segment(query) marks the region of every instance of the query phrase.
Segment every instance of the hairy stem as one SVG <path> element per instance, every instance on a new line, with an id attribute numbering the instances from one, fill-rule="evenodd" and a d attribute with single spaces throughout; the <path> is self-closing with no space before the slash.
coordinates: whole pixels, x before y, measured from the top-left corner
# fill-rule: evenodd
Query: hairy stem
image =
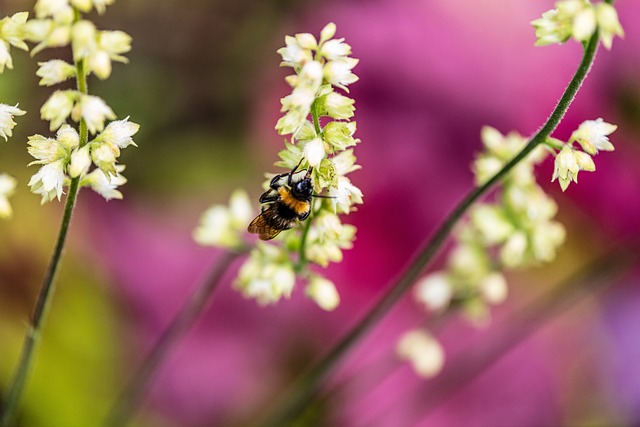
<path id="1" fill-rule="evenodd" d="M 79 190 L 79 178 L 73 178 L 70 183 L 62 219 L 55 246 L 39 292 L 35 306 L 31 315 L 19 361 L 4 404 L 0 412 L 0 427 L 8 427 L 19 402 L 26 383 L 40 338 L 41 333 L 55 290 L 55 279 L 62 257 L 69 229 L 73 211 Z M 87 83 L 83 59 L 75 63 L 76 71 L 77 88 L 82 94 L 87 94 Z M 81 147 L 88 142 L 88 131 L 85 121 L 81 120 L 79 128 L 80 142 Z"/>
<path id="2" fill-rule="evenodd" d="M 387 292 L 369 312 L 333 348 L 328 354 L 296 381 L 286 398 L 262 425 L 272 427 L 284 427 L 292 424 L 305 409 L 317 393 L 324 380 L 354 345 L 387 313 L 412 285 L 419 275 L 435 256 L 455 225 L 465 212 L 482 196 L 486 193 L 537 146 L 545 141 L 561 121 L 587 75 L 595 58 L 599 37 L 597 30 L 586 45 L 581 63 L 552 113 L 546 122 L 521 151 L 487 182 L 469 192 L 458 204 L 430 238 L 426 240 L 403 272 L 395 279 Z"/>
<path id="3" fill-rule="evenodd" d="M 218 259 L 205 279 L 197 286 L 195 291 L 184 305 L 168 327 L 162 334 L 150 352 L 140 365 L 108 414 L 103 426 L 116 427 L 124 427 L 142 402 L 145 395 L 149 388 L 158 369 L 175 348 L 180 339 L 189 331 L 202 312 L 206 307 L 225 272 L 231 264 L 242 252 L 226 252 Z"/>

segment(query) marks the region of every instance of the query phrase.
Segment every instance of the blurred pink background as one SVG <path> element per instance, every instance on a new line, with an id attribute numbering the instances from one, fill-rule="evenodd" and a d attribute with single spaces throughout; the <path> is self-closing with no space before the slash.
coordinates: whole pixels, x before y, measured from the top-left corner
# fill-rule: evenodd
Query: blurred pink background
<path id="1" fill-rule="evenodd" d="M 263 309 L 229 288 L 239 263 L 227 274 L 210 307 L 161 369 L 135 426 L 248 426 L 267 411 L 301 370 L 318 360 L 372 305 L 422 242 L 473 185 L 469 165 L 481 145 L 478 133 L 484 124 L 531 136 L 545 121 L 579 63 L 582 48 L 572 40 L 564 46 L 536 47 L 531 21 L 553 6 L 552 1 L 354 0 L 318 3 L 289 1 L 222 3 L 133 0 L 116 2 L 100 21 L 103 27 L 127 30 L 135 39 L 129 67 L 115 66 L 114 79 L 94 85 L 104 99 L 114 98 L 116 113 L 142 124 L 137 149 L 125 153 L 129 183 L 124 188 L 125 200 L 108 203 L 84 191 L 75 218 L 65 265 L 80 262 L 99 285 L 112 334 L 105 337 L 112 352 L 105 364 L 111 396 L 120 388 L 219 253 L 196 245 L 189 236 L 203 210 L 212 203 L 225 203 L 234 187 L 247 188 L 257 202 L 264 171 L 271 172 L 283 139 L 273 130 L 287 86 L 276 52 L 287 34 L 318 31 L 332 20 L 361 63 L 354 70 L 361 80 L 352 86 L 360 143 L 355 152 L 363 169 L 351 175 L 365 195 L 365 204 L 344 220 L 359 227 L 355 248 L 345 252 L 345 261 L 324 271 L 337 285 L 343 302 L 335 312 L 324 313 L 298 289 L 290 300 Z M 634 22 L 640 14 L 640 3 L 620 0 L 617 5 L 626 38 L 614 40 L 612 51 L 600 49 L 591 73 L 554 136 L 566 139 L 582 120 L 601 118 L 619 126 L 611 139 L 617 151 L 596 156 L 596 173 L 580 173 L 580 182 L 562 193 L 552 179 L 551 159 L 538 170 L 538 180 L 560 205 L 559 219 L 568 228 L 567 240 L 554 264 L 509 274 L 510 297 L 496 310 L 492 325 L 478 329 L 456 315 L 445 319 L 436 331 L 448 355 L 444 372 L 434 380 L 421 380 L 393 354 L 399 334 L 424 323 L 427 315 L 407 296 L 349 357 L 330 382 L 313 426 L 384 427 L 407 426 L 631 426 L 640 424 L 640 310 L 639 270 L 628 266 L 599 288 L 575 292 L 559 314 L 529 321 L 524 329 L 512 320 L 525 307 L 624 241 L 637 242 L 640 231 L 640 147 L 640 30 Z M 32 303 L 28 292 L 12 315 L 25 317 Z M 47 226 L 56 231 L 59 211 L 47 206 Z M 111 398 L 104 392 L 97 410 L 106 410 Z M 65 307 L 56 302 L 51 311 L 52 319 Z M 35 205 L 30 194 L 17 207 Z M 47 260 L 46 241 L 39 259 Z M 38 273 L 30 285 L 36 293 Z M 482 365 L 485 353 L 493 363 Z"/>

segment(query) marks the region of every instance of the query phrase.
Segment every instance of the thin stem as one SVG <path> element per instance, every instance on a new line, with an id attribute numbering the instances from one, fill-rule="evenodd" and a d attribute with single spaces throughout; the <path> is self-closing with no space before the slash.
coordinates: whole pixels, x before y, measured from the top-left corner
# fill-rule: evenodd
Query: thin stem
<path id="1" fill-rule="evenodd" d="M 70 183 L 62 219 L 55 246 L 33 310 L 25 337 L 18 365 L 11 383 L 5 403 L 0 413 L 0 427 L 8 427 L 19 402 L 29 374 L 37 346 L 39 342 L 43 323 L 47 315 L 55 290 L 55 279 L 62 257 L 73 211 L 79 190 L 79 178 L 73 178 Z M 84 69 L 84 62 L 81 60 L 76 63 L 76 75 L 78 91 L 87 94 L 87 84 Z M 86 123 L 81 119 L 80 126 L 80 145 L 87 144 L 88 134 Z"/>
<path id="2" fill-rule="evenodd" d="M 140 365 L 127 385 L 107 415 L 104 426 L 120 427 L 125 426 L 141 403 L 152 382 L 153 378 L 161 365 L 171 353 L 179 341 L 191 328 L 208 304 L 223 275 L 231 264 L 242 252 L 229 252 L 223 254 L 214 264 L 210 272 L 202 281 L 168 327 L 162 334 L 150 352 Z"/>
<path id="3" fill-rule="evenodd" d="M 307 263 L 305 248 L 307 238 L 310 227 L 313 220 L 314 213 L 313 208 L 313 202 L 311 208 L 311 212 L 304 226 L 301 237 L 299 252 L 299 256 L 298 261 L 294 267 L 295 272 L 300 272 L 303 270 Z M 320 136 L 322 133 L 322 129 L 319 123 L 319 114 L 318 114 L 316 102 L 314 101 L 312 105 L 311 111 L 312 119 L 314 125 L 316 136 Z"/>
<path id="4" fill-rule="evenodd" d="M 536 133 L 522 150 L 498 172 L 483 185 L 472 190 L 454 209 L 436 231 L 431 238 L 427 239 L 404 271 L 393 283 L 387 292 L 353 329 L 318 363 L 308 371 L 294 384 L 291 392 L 262 425 L 272 427 L 284 427 L 292 424 L 312 400 L 318 391 L 322 383 L 336 365 L 347 353 L 394 305 L 404 294 L 437 253 L 457 222 L 473 203 L 486 193 L 516 165 L 549 136 L 561 121 L 589 71 L 595 57 L 599 38 L 597 30 L 586 45 L 581 63 L 551 115 L 541 129 Z"/>
<path id="5" fill-rule="evenodd" d="M 31 368 L 37 345 L 40 339 L 42 325 L 47 314 L 55 289 L 55 278 L 61 259 L 78 191 L 78 178 L 71 181 L 57 240 L 45 276 L 43 280 L 35 306 L 31 315 L 18 365 L 8 392 L 0 417 L 0 426 L 7 427 L 11 424 L 11 420 L 19 402 Z"/>

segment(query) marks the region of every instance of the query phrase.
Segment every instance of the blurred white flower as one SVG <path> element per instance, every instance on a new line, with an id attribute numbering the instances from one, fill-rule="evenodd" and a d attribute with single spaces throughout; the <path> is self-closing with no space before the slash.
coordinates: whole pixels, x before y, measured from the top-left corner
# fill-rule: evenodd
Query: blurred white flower
<path id="1" fill-rule="evenodd" d="M 253 210 L 248 196 L 246 192 L 242 190 L 237 190 L 232 193 L 228 207 L 223 205 L 215 205 L 204 212 L 201 218 L 199 226 L 194 230 L 193 235 L 194 240 L 198 243 L 205 246 L 216 246 L 230 248 L 238 248 L 242 246 L 243 242 L 243 235 L 246 230 L 247 225 L 252 218 Z"/>
<path id="2" fill-rule="evenodd" d="M 333 282 L 323 277 L 314 274 L 309 281 L 309 283 L 306 288 L 306 295 L 317 303 L 319 307 L 326 311 L 332 311 L 337 308 L 340 302 L 340 296 Z"/>
<path id="3" fill-rule="evenodd" d="M 13 120 L 14 116 L 21 116 L 27 113 L 16 106 L 12 106 L 4 104 L 0 104 L 0 135 L 6 140 L 12 136 L 12 131 L 16 124 Z"/>
<path id="4" fill-rule="evenodd" d="M 424 378 L 430 378 L 438 374 L 444 365 L 445 358 L 445 354 L 443 349 L 439 342 L 428 332 L 421 329 L 417 329 L 403 334 L 396 346 L 396 352 L 401 359 L 410 362 L 418 375 Z"/>
<path id="5" fill-rule="evenodd" d="M 436 272 L 428 275 L 419 280 L 414 287 L 414 296 L 417 301 L 431 311 L 439 311 L 447 308 L 453 296 L 453 290 L 450 280 L 445 272 Z"/>
<path id="6" fill-rule="evenodd" d="M 37 76 L 41 77 L 39 84 L 42 86 L 51 86 L 62 82 L 74 76 L 76 71 L 74 66 L 62 60 L 55 59 L 48 61 L 38 63 L 39 67 L 38 71 L 36 73 Z"/>
<path id="7" fill-rule="evenodd" d="M 79 122 L 82 118 L 86 122 L 89 132 L 93 134 L 104 129 L 104 123 L 107 119 L 112 120 L 116 118 L 115 114 L 109 106 L 100 98 L 96 96 L 83 94 L 73 109 L 71 114 L 74 121 Z"/>
<path id="8" fill-rule="evenodd" d="M 8 199 L 13 195 L 17 184 L 16 179 L 4 173 L 0 175 L 0 218 L 5 219 L 9 219 L 12 215 L 13 211 Z"/>
<path id="9" fill-rule="evenodd" d="M 64 123 L 71 113 L 74 107 L 75 100 L 78 98 L 79 93 L 74 90 L 58 90 L 53 93 L 41 108 L 40 112 L 42 119 L 50 121 L 50 130 L 53 131 L 59 128 Z"/>

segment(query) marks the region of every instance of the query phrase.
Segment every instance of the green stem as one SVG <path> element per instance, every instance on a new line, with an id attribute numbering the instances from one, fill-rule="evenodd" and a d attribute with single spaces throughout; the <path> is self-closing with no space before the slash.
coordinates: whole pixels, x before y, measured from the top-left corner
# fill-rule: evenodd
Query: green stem
<path id="1" fill-rule="evenodd" d="M 55 291 L 55 279 L 61 260 L 70 225 L 71 218 L 79 190 L 79 178 L 73 178 L 70 183 L 60 227 L 55 246 L 33 310 L 25 337 L 19 361 L 5 401 L 0 413 L 0 427 L 9 427 L 25 386 L 40 338 L 42 327 Z M 87 84 L 84 69 L 84 62 L 81 60 L 76 63 L 76 76 L 78 90 L 82 93 L 87 94 Z M 86 123 L 81 119 L 80 126 L 80 146 L 86 145 L 88 139 L 88 133 Z"/>
<path id="2" fill-rule="evenodd" d="M 295 264 L 294 269 L 297 273 L 301 272 L 304 268 L 306 266 L 307 262 L 305 251 L 305 247 L 307 238 L 313 219 L 314 214 L 313 209 L 313 202 L 311 208 L 311 212 L 305 223 L 302 233 L 300 244 L 298 262 Z M 312 103 L 311 113 L 313 122 L 316 134 L 316 136 L 320 136 L 322 133 L 322 129 L 319 123 L 319 117 L 317 109 L 316 102 Z"/>
<path id="3" fill-rule="evenodd" d="M 246 250 L 236 252 L 227 252 L 221 256 L 213 266 L 210 272 L 202 282 L 197 286 L 195 291 L 160 337 L 148 355 L 138 368 L 108 414 L 104 424 L 105 427 L 124 427 L 142 402 L 145 395 L 149 388 L 158 369 L 175 348 L 180 339 L 188 332 L 208 304 L 223 275 L 234 260 Z"/>
<path id="4" fill-rule="evenodd" d="M 392 286 L 373 308 L 361 320 L 323 359 L 304 374 L 293 386 L 291 392 L 262 425 L 272 427 L 284 427 L 292 424 L 314 398 L 324 380 L 347 353 L 395 304 L 405 293 L 435 256 L 458 221 L 473 203 L 486 193 L 514 167 L 549 136 L 561 121 L 589 71 L 594 59 L 598 44 L 598 32 L 596 31 L 590 39 L 585 49 L 581 63 L 551 115 L 543 126 L 520 152 L 489 180 L 481 186 L 474 189 L 457 205 L 436 231 L 431 238 L 427 239 L 403 273 L 394 281 Z"/>

